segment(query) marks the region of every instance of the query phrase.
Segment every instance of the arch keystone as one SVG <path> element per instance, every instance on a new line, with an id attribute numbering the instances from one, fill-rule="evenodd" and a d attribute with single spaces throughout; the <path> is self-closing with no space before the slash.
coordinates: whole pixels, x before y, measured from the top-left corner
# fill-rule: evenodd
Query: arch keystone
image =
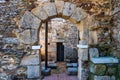
<path id="1" fill-rule="evenodd" d="M 49 17 L 52 17 L 57 16 L 57 12 L 56 7 L 54 3 L 45 3 L 43 6 L 43 8 L 46 12 Z"/>
<path id="2" fill-rule="evenodd" d="M 64 1 L 55 1 L 55 5 L 57 10 L 57 14 L 61 16 L 63 11 L 64 5 Z"/>

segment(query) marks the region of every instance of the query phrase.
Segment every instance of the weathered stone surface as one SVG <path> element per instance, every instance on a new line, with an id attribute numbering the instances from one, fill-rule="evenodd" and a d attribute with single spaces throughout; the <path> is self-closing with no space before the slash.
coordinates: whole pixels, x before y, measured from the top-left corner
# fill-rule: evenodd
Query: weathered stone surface
<path id="1" fill-rule="evenodd" d="M 81 67 L 82 68 L 78 68 L 78 79 L 81 80 L 88 80 L 88 76 L 89 70 Z"/>
<path id="2" fill-rule="evenodd" d="M 87 15 L 81 8 L 77 8 L 76 10 L 75 8 L 75 11 L 70 18 L 71 21 L 75 23 L 78 22 L 79 22 L 86 17 L 87 17 Z"/>
<path id="3" fill-rule="evenodd" d="M 97 48 L 90 48 L 89 51 L 90 59 L 95 57 L 99 57 L 99 53 Z"/>
<path id="4" fill-rule="evenodd" d="M 0 80 L 11 80 L 10 76 L 9 76 L 6 74 L 5 73 L 1 73 L 0 76 Z"/>
<path id="5" fill-rule="evenodd" d="M 45 20 L 49 17 L 48 16 L 47 14 L 42 7 L 38 7 L 34 9 L 31 11 L 36 17 L 37 17 L 44 21 Z"/>
<path id="6" fill-rule="evenodd" d="M 17 36 L 19 39 L 21 43 L 28 44 L 33 44 L 38 40 L 37 36 L 38 38 L 37 34 L 37 30 L 31 29 L 33 30 L 26 30 L 18 34 Z"/>
<path id="7" fill-rule="evenodd" d="M 78 69 L 76 68 L 68 68 L 67 70 L 67 74 L 70 75 L 77 75 Z"/>
<path id="8" fill-rule="evenodd" d="M 91 61 L 96 64 L 100 64 L 111 63 L 118 63 L 119 62 L 118 59 L 111 57 L 101 57 L 97 58 L 91 58 Z"/>
<path id="9" fill-rule="evenodd" d="M 34 54 L 36 55 L 24 56 L 21 61 L 21 65 L 35 65 L 39 64 L 39 55 L 38 54 Z"/>
<path id="10" fill-rule="evenodd" d="M 19 40 L 17 38 L 13 38 L 12 37 L 8 38 L 3 38 L 3 41 L 7 44 L 19 44 Z"/>
<path id="11" fill-rule="evenodd" d="M 59 0 L 55 1 L 55 5 L 57 9 L 57 14 L 60 15 L 62 14 L 64 5 L 64 1 L 57 1 Z"/>
<path id="12" fill-rule="evenodd" d="M 19 26 L 24 29 L 29 28 L 38 29 L 40 25 L 41 21 L 41 20 L 34 16 L 31 12 L 28 11 L 27 10 L 20 21 Z"/>
<path id="13" fill-rule="evenodd" d="M 40 70 L 39 66 L 27 66 L 27 78 L 39 78 L 40 77 L 39 72 L 40 71 L 39 68 Z"/>
<path id="14" fill-rule="evenodd" d="M 47 76 L 51 74 L 51 68 L 44 69 L 46 68 L 44 67 L 42 67 L 42 74 L 45 76 Z"/>
<path id="15" fill-rule="evenodd" d="M 43 7 L 43 8 L 46 12 L 49 17 L 52 17 L 57 15 L 57 12 L 56 7 L 54 3 L 46 3 Z"/>
<path id="16" fill-rule="evenodd" d="M 108 74 L 111 75 L 118 75 L 117 72 L 117 67 L 109 67 L 107 71 Z"/>
<path id="17" fill-rule="evenodd" d="M 67 18 L 71 16 L 74 12 L 75 8 L 76 10 L 76 5 L 69 2 L 65 2 L 65 3 L 63 11 L 63 17 Z"/>
<path id="18" fill-rule="evenodd" d="M 27 68 L 28 67 L 19 67 L 16 72 L 17 76 L 18 75 L 26 74 Z"/>
<path id="19" fill-rule="evenodd" d="M 87 41 L 85 40 L 80 40 L 79 43 L 81 45 L 87 45 Z"/>
<path id="20" fill-rule="evenodd" d="M 88 49 L 79 49 L 78 54 L 79 59 L 83 61 L 88 61 Z"/>
<path id="21" fill-rule="evenodd" d="M 93 44 L 91 45 L 96 44 L 98 43 L 98 38 L 97 31 L 89 31 L 89 44 Z"/>
<path id="22" fill-rule="evenodd" d="M 96 75 L 100 75 L 101 76 L 105 74 L 106 70 L 106 66 L 104 65 L 91 65 L 90 69 L 90 73 L 91 72 Z"/>
<path id="23" fill-rule="evenodd" d="M 94 76 L 94 80 L 116 80 L 115 77 L 116 76 Z"/>

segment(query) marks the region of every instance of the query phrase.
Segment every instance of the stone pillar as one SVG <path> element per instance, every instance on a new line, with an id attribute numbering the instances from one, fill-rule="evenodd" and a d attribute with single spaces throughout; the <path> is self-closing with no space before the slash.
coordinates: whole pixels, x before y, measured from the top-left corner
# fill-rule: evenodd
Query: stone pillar
<path id="1" fill-rule="evenodd" d="M 88 23 L 87 19 L 82 20 L 84 21 L 80 21 L 82 22 L 78 24 L 78 28 L 80 32 L 80 40 L 78 46 L 77 44 L 78 50 L 78 65 L 79 63 L 78 72 L 78 79 L 81 80 L 88 80 L 88 74 L 89 70 L 88 65 L 88 36 L 89 34 L 88 29 L 88 25 L 87 21 Z"/>
<path id="2" fill-rule="evenodd" d="M 78 72 L 78 79 L 81 80 L 88 80 L 88 71 L 89 73 L 88 64 L 88 45 L 86 45 L 80 44 L 76 46 L 79 48 L 78 51 L 78 65 L 79 63 Z"/>
<path id="3" fill-rule="evenodd" d="M 40 54 L 39 49 L 42 47 L 38 46 L 32 46 L 32 49 L 34 50 L 32 50 L 30 55 L 27 55 L 22 58 L 21 64 L 22 66 L 26 66 L 27 68 L 27 74 L 26 72 L 27 76 L 27 79 L 40 79 L 41 80 L 41 65 L 40 67 L 41 63 L 40 64 L 41 60 L 40 62 L 41 58 L 40 60 Z"/>

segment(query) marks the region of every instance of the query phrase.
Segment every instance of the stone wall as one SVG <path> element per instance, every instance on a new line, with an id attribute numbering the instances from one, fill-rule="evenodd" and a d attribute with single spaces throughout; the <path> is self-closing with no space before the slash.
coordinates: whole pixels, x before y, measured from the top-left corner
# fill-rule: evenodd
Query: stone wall
<path id="1" fill-rule="evenodd" d="M 3 78 L 7 78 L 5 79 L 10 80 L 10 78 L 14 78 L 17 76 L 24 75 L 20 77 L 26 78 L 25 77 L 27 72 L 27 69 L 31 69 L 31 64 L 24 65 L 21 65 L 21 60 L 26 61 L 30 58 L 29 57 L 34 60 L 37 57 L 38 60 L 38 54 L 37 56 L 36 51 L 31 51 L 30 46 L 32 45 L 22 44 L 18 44 L 20 43 L 16 36 L 14 32 L 14 28 L 17 32 L 18 28 L 21 32 L 23 29 L 24 28 L 20 29 L 20 26 L 17 25 L 19 20 L 26 10 L 28 10 L 30 11 L 35 7 L 39 5 L 41 5 L 42 4 L 35 1 L 37 0 L 10 0 L 3 3 L 2 1 L 0 4 L 0 46 L 0 58 L 1 56 L 0 63 L 0 79 L 3 80 Z M 96 44 L 96 41 L 99 45 L 92 44 L 90 47 L 96 47 L 98 48 L 100 53 L 99 55 L 102 56 L 112 56 L 116 57 L 120 59 L 119 42 L 120 37 L 119 32 L 120 23 L 119 14 L 120 16 L 119 9 L 120 4 L 119 0 L 96 0 L 71 0 L 69 1 L 78 4 L 76 5 L 84 9 L 89 15 L 93 16 L 93 19 L 89 18 L 89 20 L 93 21 L 93 23 L 91 22 L 90 26 L 91 34 L 97 33 L 98 41 L 98 43 L 96 39 L 95 42 Z M 85 74 L 89 73 L 88 72 L 88 69 L 87 64 L 88 66 L 88 61 L 81 62 L 81 60 L 79 60 L 80 62 L 80 66 L 84 65 L 82 69 L 78 71 L 83 71 L 83 77 L 89 76 Z M 34 68 L 34 65 L 38 65 L 40 63 L 35 63 L 37 64 L 32 64 L 33 65 L 32 68 Z M 94 42 L 94 35 L 91 37 L 93 37 L 92 41 Z M 87 52 L 86 55 L 82 55 L 86 57 L 87 59 Z M 27 31 L 24 33 L 28 33 L 31 31 Z M 38 66 L 36 66 L 36 69 L 38 69 Z M 30 61 L 26 62 L 29 63 L 29 62 Z M 43 0 L 46 1 L 48 0 Z M 69 0 L 64 0 L 67 1 Z M 13 71 L 16 70 L 15 72 Z"/>

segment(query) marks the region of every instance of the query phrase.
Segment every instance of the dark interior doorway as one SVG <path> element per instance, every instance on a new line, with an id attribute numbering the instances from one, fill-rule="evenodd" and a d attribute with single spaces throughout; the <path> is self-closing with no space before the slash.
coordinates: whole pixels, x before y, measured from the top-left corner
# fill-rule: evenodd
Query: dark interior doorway
<path id="1" fill-rule="evenodd" d="M 62 42 L 57 42 L 57 61 L 61 62 L 64 61 L 64 46 Z"/>

